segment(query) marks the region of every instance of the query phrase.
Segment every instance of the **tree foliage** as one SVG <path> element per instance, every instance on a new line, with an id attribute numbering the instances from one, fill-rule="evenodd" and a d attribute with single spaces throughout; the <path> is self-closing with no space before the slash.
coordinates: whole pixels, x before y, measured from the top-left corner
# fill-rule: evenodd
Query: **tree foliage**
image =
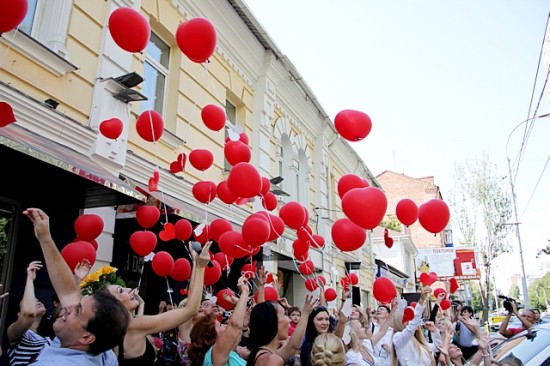
<path id="1" fill-rule="evenodd" d="M 481 300 L 483 309 L 483 320 L 487 322 L 491 277 L 491 262 L 499 255 L 510 250 L 506 238 L 511 228 L 506 224 L 512 215 L 511 200 L 506 189 L 505 184 L 496 172 L 496 167 L 489 162 L 488 156 L 484 154 L 482 157 L 473 162 L 455 165 L 455 191 L 451 195 L 451 205 L 453 225 L 458 228 L 462 237 L 461 245 L 471 245 L 476 247 L 480 262 L 477 267 L 481 269 L 482 277 L 480 283 Z"/>
<path id="2" fill-rule="evenodd" d="M 384 227 L 390 230 L 401 232 L 402 232 L 403 228 L 403 226 L 397 218 L 396 216 L 392 215 L 386 215 L 385 219 L 381 222 L 380 226 Z"/>
<path id="3" fill-rule="evenodd" d="M 550 272 L 547 272 L 543 277 L 531 283 L 528 289 L 529 298 L 530 302 L 529 307 L 532 308 L 537 308 L 543 311 L 548 311 L 548 304 L 550 293 Z"/>

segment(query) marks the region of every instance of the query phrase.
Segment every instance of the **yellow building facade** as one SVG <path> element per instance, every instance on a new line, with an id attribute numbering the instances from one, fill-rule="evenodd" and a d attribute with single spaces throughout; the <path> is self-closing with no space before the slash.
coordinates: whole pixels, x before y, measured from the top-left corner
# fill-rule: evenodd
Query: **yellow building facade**
<path id="1" fill-rule="evenodd" d="M 2 34 L 0 41 L 0 100 L 12 106 L 17 122 L 0 129 L 1 152 L 9 156 L 12 180 L 2 183 L 0 198 L 7 222 L 22 224 L 4 228 L 7 235 L 2 266 L 2 280 L 8 289 L 22 281 L 16 267 L 26 266 L 30 253 L 19 249 L 21 240 L 32 240 L 28 233 L 21 233 L 27 226 L 20 214 L 22 207 L 40 205 L 68 231 L 76 216 L 83 212 L 99 213 L 106 223 L 104 232 L 97 240 L 99 245 L 96 266 L 115 263 L 136 275 L 142 262 L 121 246 L 127 245 L 127 231 L 120 230 L 122 220 L 133 219 L 132 208 L 149 201 L 166 210 L 161 222 L 173 222 L 176 216 L 187 218 L 195 224 L 208 224 L 217 218 L 227 218 L 238 230 L 251 213 L 264 209 L 259 198 L 241 205 L 228 205 L 217 199 L 205 205 L 193 198 L 192 186 L 199 181 L 220 182 L 227 179 L 230 168 L 224 158 L 224 144 L 229 133 L 242 130 L 249 138 L 251 161 L 261 175 L 279 182 L 271 187 L 278 195 L 278 208 L 290 201 L 300 202 L 309 212 L 309 226 L 326 240 L 325 248 L 309 250 L 318 274 L 324 274 L 332 287 L 339 288 L 339 280 L 346 274 L 346 263 L 358 263 L 363 304 L 368 304 L 375 272 L 368 238 L 362 249 L 352 253 L 341 253 L 331 242 L 330 230 L 333 222 L 343 216 L 337 190 L 338 179 L 347 172 L 360 175 L 377 187 L 376 180 L 349 143 L 339 137 L 332 122 L 298 71 L 256 20 L 242 0 L 177 1 L 173 0 L 39 0 L 30 3 L 29 14 L 18 30 Z M 291 303 L 301 304 L 305 295 L 304 278 L 298 271 L 292 248 L 296 233 L 288 228 L 276 242 L 266 243 L 259 261 L 271 272 L 284 274 L 287 287 L 281 290 Z M 130 7 L 140 12 L 152 27 L 149 44 L 142 52 L 128 53 L 113 41 L 108 26 L 109 15 L 119 7 Z M 198 16 L 208 19 L 217 31 L 216 51 L 205 64 L 191 61 L 179 49 L 174 35 L 181 23 Z M 161 137 L 154 142 L 145 141 L 136 132 L 136 119 L 148 109 L 162 114 L 165 126 Z M 213 155 L 213 165 L 205 171 L 196 170 L 188 161 L 183 172 L 171 173 L 169 167 L 182 153 L 188 156 L 195 149 L 208 149 Z M 228 127 L 216 132 L 206 128 L 201 119 L 201 109 L 210 103 L 225 109 Z M 119 118 L 124 124 L 122 135 L 115 140 L 105 138 L 99 131 L 100 122 L 112 118 Z M 149 192 L 147 187 L 156 170 L 159 176 L 157 192 Z M 39 164 L 24 174 L 15 173 L 30 159 L 28 164 Z M 67 234 L 56 242 L 61 247 L 72 239 Z M 6 320 L 9 309 L 4 305 L 2 319 Z M 44 169 L 40 176 L 31 176 L 37 169 Z"/>

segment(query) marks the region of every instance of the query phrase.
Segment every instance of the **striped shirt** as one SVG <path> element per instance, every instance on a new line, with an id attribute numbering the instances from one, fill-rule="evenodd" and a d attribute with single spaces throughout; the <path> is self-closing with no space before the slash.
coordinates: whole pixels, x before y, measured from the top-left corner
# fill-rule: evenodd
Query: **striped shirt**
<path id="1" fill-rule="evenodd" d="M 51 339 L 39 335 L 31 330 L 27 330 L 18 343 L 8 346 L 8 353 L 9 363 L 11 366 L 16 365 L 27 365 L 35 361 L 38 355 L 44 347 L 51 344 Z"/>

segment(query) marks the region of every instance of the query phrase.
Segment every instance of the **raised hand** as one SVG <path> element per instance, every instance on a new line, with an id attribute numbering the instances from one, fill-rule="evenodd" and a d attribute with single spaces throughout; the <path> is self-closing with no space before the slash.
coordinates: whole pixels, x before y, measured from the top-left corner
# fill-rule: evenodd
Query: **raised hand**
<path id="1" fill-rule="evenodd" d="M 210 255 L 209 250 L 212 243 L 211 241 L 207 241 L 202 248 L 200 255 L 198 254 L 190 247 L 190 251 L 192 256 L 193 262 L 199 267 L 206 267 L 210 261 Z"/>
<path id="2" fill-rule="evenodd" d="M 267 274 L 268 272 L 266 271 L 264 266 L 262 265 L 259 270 L 258 273 L 258 286 L 265 286 L 265 285 L 267 282 Z"/>
<path id="3" fill-rule="evenodd" d="M 426 321 L 424 324 L 425 328 L 429 331 L 433 333 L 438 331 L 437 327 L 435 326 L 434 322 L 430 321 Z"/>
<path id="4" fill-rule="evenodd" d="M 36 272 L 42 268 L 43 266 L 41 262 L 39 261 L 32 261 L 27 268 L 27 276 L 30 280 L 34 281 L 36 278 Z"/>
<path id="5" fill-rule="evenodd" d="M 424 304 L 426 300 L 431 293 L 432 291 L 431 287 L 427 286 L 424 286 L 421 291 L 419 302 L 423 304 Z"/>
<path id="6" fill-rule="evenodd" d="M 308 317 L 309 315 L 317 305 L 319 300 L 318 298 L 314 298 L 311 294 L 307 294 L 305 298 L 305 300 L 304 304 L 302 308 L 302 316 Z"/>
<path id="7" fill-rule="evenodd" d="M 248 285 L 248 280 L 246 276 L 244 275 L 243 275 L 238 279 L 237 283 L 237 287 L 239 288 L 241 295 L 242 296 L 248 296 L 250 289 Z"/>
<path id="8" fill-rule="evenodd" d="M 83 259 L 83 260 L 76 264 L 74 271 L 75 278 L 76 278 L 78 282 L 82 281 L 89 273 L 91 269 L 92 266 L 88 259 Z"/>

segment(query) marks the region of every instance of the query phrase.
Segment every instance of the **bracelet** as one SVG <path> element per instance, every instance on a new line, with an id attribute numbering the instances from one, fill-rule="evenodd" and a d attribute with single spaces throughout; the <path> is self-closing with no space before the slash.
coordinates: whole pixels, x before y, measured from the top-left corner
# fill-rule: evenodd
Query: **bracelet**
<path id="1" fill-rule="evenodd" d="M 348 299 L 341 299 L 342 302 L 344 302 Z"/>
<path id="2" fill-rule="evenodd" d="M 485 357 L 490 357 L 490 354 L 489 353 L 485 354 L 482 353 L 482 356 Z"/>

